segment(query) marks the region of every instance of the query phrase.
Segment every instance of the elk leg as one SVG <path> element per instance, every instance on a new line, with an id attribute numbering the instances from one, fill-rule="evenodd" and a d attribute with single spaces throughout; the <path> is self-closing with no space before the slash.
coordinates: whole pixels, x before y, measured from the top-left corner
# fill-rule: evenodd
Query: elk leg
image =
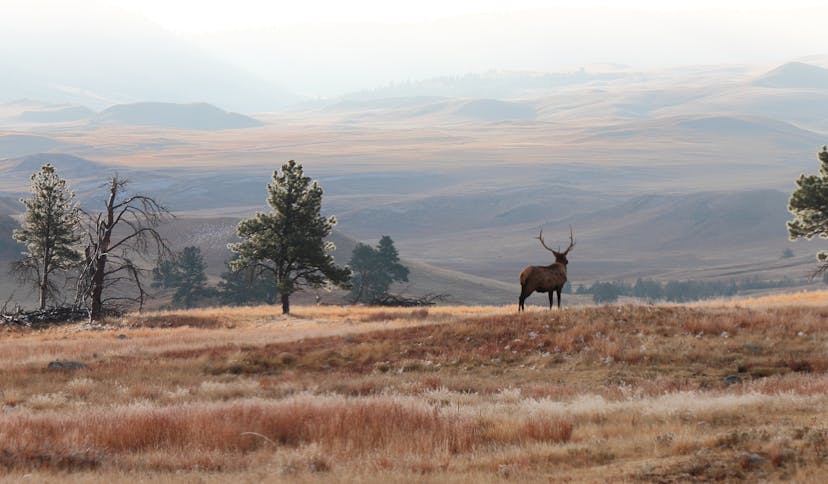
<path id="1" fill-rule="evenodd" d="M 525 310 L 524 303 L 525 300 L 528 295 L 526 292 L 526 288 L 523 284 L 521 287 L 521 293 L 519 299 L 519 309 L 518 307 L 519 312 Z"/>
<path id="2" fill-rule="evenodd" d="M 549 299 L 549 306 L 550 310 L 553 306 L 554 304 L 554 290 L 550 290 L 549 293 L 548 297 Z"/>
<path id="3" fill-rule="evenodd" d="M 558 307 L 560 310 L 561 306 L 561 295 L 562 289 L 557 289 L 557 291 Z"/>

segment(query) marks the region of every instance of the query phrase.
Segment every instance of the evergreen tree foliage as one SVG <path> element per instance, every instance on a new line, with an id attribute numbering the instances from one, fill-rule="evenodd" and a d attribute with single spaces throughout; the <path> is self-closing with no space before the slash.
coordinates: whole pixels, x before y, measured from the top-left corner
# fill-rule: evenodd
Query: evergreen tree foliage
<path id="1" fill-rule="evenodd" d="M 152 269 L 152 280 L 151 287 L 156 288 L 161 288 L 166 289 L 178 287 L 181 281 L 181 274 L 178 263 L 176 260 L 168 258 L 159 260 L 156 267 Z"/>
<path id="2" fill-rule="evenodd" d="M 207 266 L 202 257 L 201 251 L 198 247 L 190 246 L 183 249 L 176 258 L 178 268 L 179 278 L 177 289 L 173 296 L 173 305 L 180 306 L 186 308 L 191 308 L 196 306 L 199 300 L 211 297 L 215 292 L 206 286 L 207 279 L 205 273 Z"/>
<path id="3" fill-rule="evenodd" d="M 242 220 L 237 227 L 237 234 L 242 241 L 227 245 L 238 256 L 230 263 L 233 270 L 251 268 L 257 273 L 269 273 L 274 280 L 280 293 L 283 313 L 289 313 L 289 299 L 292 294 L 303 287 L 317 288 L 330 284 L 346 287 L 350 280 L 350 270 L 336 266 L 330 252 L 335 248 L 333 244 L 324 240 L 330 233 L 336 221 L 334 217 L 322 217 L 321 212 L 322 190 L 317 183 L 304 175 L 302 165 L 290 160 L 273 173 L 273 180 L 267 187 L 268 196 L 267 201 L 273 211 L 269 213 L 258 213 L 254 217 Z"/>
<path id="4" fill-rule="evenodd" d="M 349 265 L 353 273 L 350 298 L 352 302 L 364 302 L 373 303 L 388 295 L 388 290 L 393 282 L 408 282 L 409 269 L 400 263 L 398 252 L 389 236 L 383 236 L 375 249 L 363 244 L 359 244 L 354 248 Z"/>
<path id="5" fill-rule="evenodd" d="M 611 303 L 616 302 L 623 293 L 623 288 L 620 283 L 602 282 L 597 282 L 592 285 L 591 290 L 593 301 L 598 304 Z"/>
<path id="6" fill-rule="evenodd" d="M 823 238 L 828 238 L 828 147 L 823 146 L 822 151 L 817 154 L 820 161 L 819 175 L 800 175 L 796 182 L 797 187 L 790 196 L 788 209 L 794 215 L 794 219 L 787 222 L 787 226 L 790 239 L 794 240 L 799 238 L 810 239 L 816 236 Z M 828 252 L 821 251 L 817 253 L 817 258 L 821 263 L 815 271 L 815 275 L 828 270 Z"/>
<path id="7" fill-rule="evenodd" d="M 663 283 L 650 279 L 643 279 L 639 278 L 634 286 L 621 282 L 596 282 L 589 287 L 581 286 L 577 289 L 577 294 L 593 294 L 593 300 L 598 303 L 613 302 L 620 296 L 632 296 L 653 301 L 665 300 L 672 302 L 687 302 L 722 297 L 729 297 L 735 295 L 741 291 L 748 291 L 798 286 L 805 282 L 786 278 L 775 280 L 746 279 L 741 281 L 683 281 L 673 280 Z"/>
<path id="8" fill-rule="evenodd" d="M 205 272 L 207 266 L 203 259 L 200 247 L 190 246 L 185 248 L 171 259 L 160 260 L 158 264 L 152 271 L 153 278 L 152 287 L 157 288 L 176 289 L 172 299 L 173 304 L 177 307 L 189 308 L 196 307 L 199 301 L 216 295 L 216 290 L 206 287 L 207 279 Z"/>
<path id="9" fill-rule="evenodd" d="M 67 270 L 78 265 L 81 260 L 81 255 L 77 247 L 80 240 L 79 225 L 79 208 L 74 199 L 74 194 L 67 189 L 65 180 L 59 177 L 54 167 L 50 164 L 46 164 L 31 176 L 31 198 L 21 200 L 26 210 L 21 228 L 13 231 L 13 239 L 26 246 L 26 252 L 22 253 L 22 258 L 16 265 L 17 271 L 28 279 L 36 282 L 39 290 L 39 306 L 42 310 L 46 305 L 47 298 L 54 296 L 57 287 L 51 277 L 54 273 Z"/>
<path id="10" fill-rule="evenodd" d="M 222 304 L 236 306 L 241 305 L 264 304 L 275 304 L 278 292 L 273 278 L 251 268 L 245 268 L 235 271 L 230 268 L 233 261 L 228 261 L 226 271 L 221 274 L 221 280 L 218 284 L 218 296 Z"/>
<path id="11" fill-rule="evenodd" d="M 664 297 L 663 290 L 661 283 L 652 279 L 646 279 L 639 278 L 634 285 L 632 295 L 638 298 L 645 299 L 651 301 L 662 299 Z"/>
<path id="12" fill-rule="evenodd" d="M 376 264 L 376 254 L 374 248 L 362 243 L 358 243 L 355 247 L 352 252 L 351 258 L 348 264 L 352 272 L 351 291 L 349 297 L 350 301 L 355 303 L 369 300 L 368 281 L 370 272 L 373 271 Z"/>

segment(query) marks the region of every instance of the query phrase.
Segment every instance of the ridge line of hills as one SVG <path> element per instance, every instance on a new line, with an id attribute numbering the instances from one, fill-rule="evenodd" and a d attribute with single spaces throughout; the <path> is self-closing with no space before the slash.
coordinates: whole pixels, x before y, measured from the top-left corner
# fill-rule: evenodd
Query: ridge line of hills
<path id="1" fill-rule="evenodd" d="M 99 112 L 94 111 L 84 106 L 62 105 L 42 105 L 36 102 L 30 102 L 27 108 L 15 118 L 22 122 L 37 124 L 68 123 L 86 123 L 91 126 L 148 126 L 195 130 L 211 130 L 240 129 L 264 126 L 265 123 L 246 115 L 226 111 L 206 102 L 182 103 L 156 102 L 141 102 L 113 105 Z"/>

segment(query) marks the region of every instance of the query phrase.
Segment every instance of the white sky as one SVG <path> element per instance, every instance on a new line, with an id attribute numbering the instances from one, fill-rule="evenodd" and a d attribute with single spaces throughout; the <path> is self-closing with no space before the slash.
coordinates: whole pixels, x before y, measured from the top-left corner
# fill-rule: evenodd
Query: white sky
<path id="1" fill-rule="evenodd" d="M 182 42 L 199 47 L 217 58 L 299 94 L 327 97 L 402 81 L 485 72 L 492 70 L 537 71 L 569 70 L 597 64 L 618 63 L 641 69 L 704 64 L 749 64 L 769 67 L 807 56 L 828 54 L 824 23 L 828 16 L 828 0 L 353 0 L 0 0 L 0 49 L 25 50 L 28 44 L 44 44 L 47 51 L 57 38 L 67 50 L 74 39 L 87 37 L 96 49 L 110 48 L 109 40 L 133 30 L 170 41 L 161 28 L 175 34 Z"/>
<path id="2" fill-rule="evenodd" d="M 826 0 L 621 0 L 404 0 L 215 0 L 101 0 L 107 3 L 144 16 L 172 31 L 180 33 L 198 33 L 312 23 L 369 22 L 386 23 L 427 21 L 449 17 L 483 13 L 510 12 L 524 10 L 559 8 L 592 9 L 598 11 L 612 9 L 625 9 L 656 12 L 700 11 L 729 10 L 743 11 L 752 15 L 772 16 L 774 11 L 826 6 Z"/>

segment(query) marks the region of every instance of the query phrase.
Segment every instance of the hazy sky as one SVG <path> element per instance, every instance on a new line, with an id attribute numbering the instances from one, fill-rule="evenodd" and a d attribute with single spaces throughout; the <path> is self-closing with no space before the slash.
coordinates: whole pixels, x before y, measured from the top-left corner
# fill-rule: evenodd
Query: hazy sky
<path id="1" fill-rule="evenodd" d="M 557 70 L 602 63 L 616 63 L 645 68 L 690 64 L 757 63 L 773 64 L 812 54 L 825 54 L 824 30 L 816 19 L 828 17 L 825 0 L 704 0 L 682 1 L 648 0 L 621 1 L 595 0 L 434 0 L 405 1 L 373 0 L 311 0 L 289 1 L 245 0 L 224 1 L 106 0 L 112 4 L 145 17 L 248 70 L 305 95 L 331 96 L 399 81 L 494 70 Z"/>
<path id="2" fill-rule="evenodd" d="M 55 46 L 71 52 L 74 39 L 86 39 L 87 44 L 73 50 L 89 57 L 89 48 L 116 50 L 127 34 L 140 33 L 130 41 L 134 46 L 151 37 L 162 43 L 186 43 L 256 76 L 302 95 L 329 97 L 399 82 L 498 70 L 544 71 L 567 70 L 598 64 L 622 64 L 641 69 L 702 64 L 755 64 L 770 66 L 807 56 L 828 54 L 823 20 L 828 18 L 827 0 L 696 0 L 692 1 L 522 0 L 289 0 L 0 0 L 0 54 L 26 59 L 28 46 L 47 53 Z M 70 55 L 60 54 L 68 62 L 76 62 Z M 44 67 L 55 61 L 40 62 Z M 155 50 L 146 56 L 157 57 Z"/>
<path id="3" fill-rule="evenodd" d="M 602 10 L 613 9 L 624 9 L 657 12 L 708 11 L 710 15 L 715 15 L 714 10 L 729 9 L 756 14 L 763 10 L 787 10 L 806 7 L 824 7 L 825 0 L 704 0 L 680 1 L 658 0 L 508 0 L 426 0 L 410 1 L 388 0 L 303 0 L 299 1 L 245 0 L 226 1 L 202 0 L 104 0 L 125 9 L 142 14 L 172 31 L 190 33 L 320 22 L 405 22 L 426 21 L 455 16 L 484 13 L 507 12 L 535 9 L 570 8 Z M 769 11 L 763 15 L 774 15 Z"/>

